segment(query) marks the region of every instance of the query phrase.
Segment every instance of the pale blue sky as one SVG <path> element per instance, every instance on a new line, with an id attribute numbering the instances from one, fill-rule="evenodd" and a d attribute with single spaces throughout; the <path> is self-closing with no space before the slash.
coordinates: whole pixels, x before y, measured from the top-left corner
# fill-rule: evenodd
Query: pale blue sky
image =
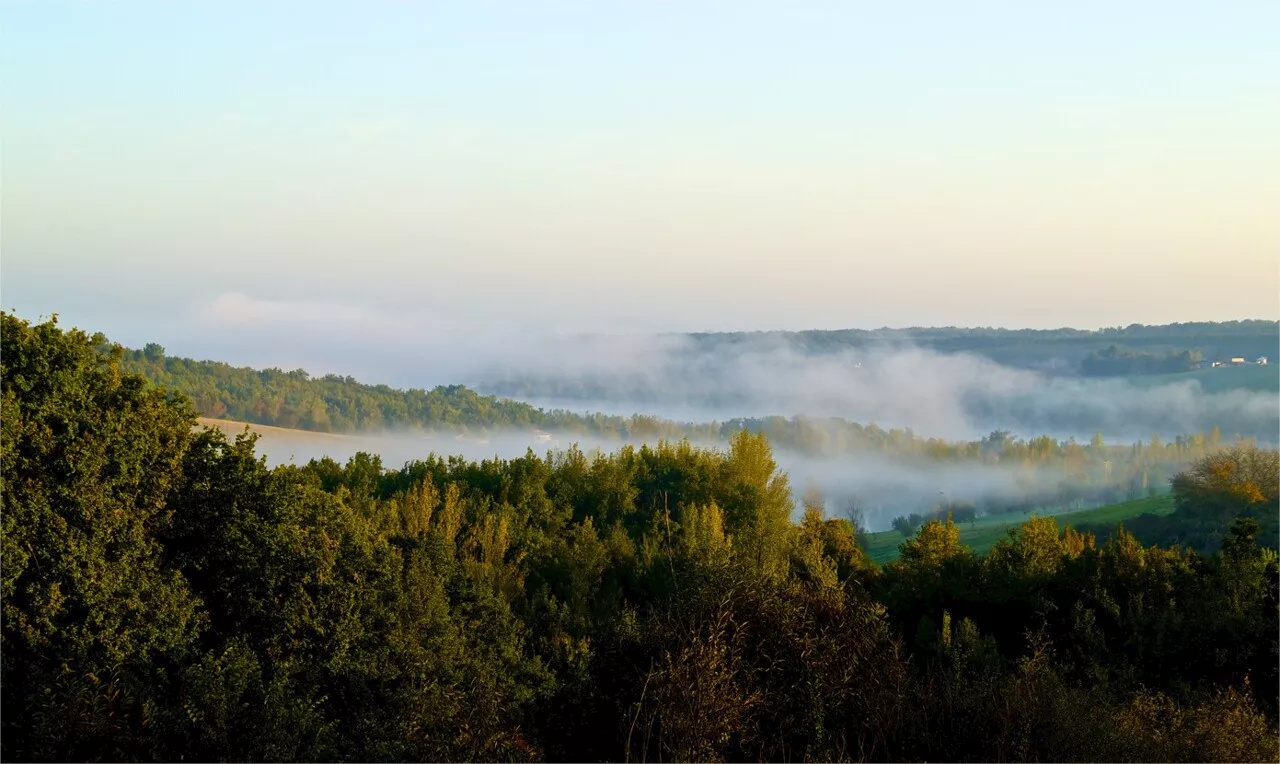
<path id="1" fill-rule="evenodd" d="M 902 2 L 473 2 L 71 3 L 42 1 L 0 3 L 0 120 L 3 306 L 30 317 L 51 312 L 133 344 L 152 338 L 197 355 L 234 328 L 247 348 L 267 322 L 280 339 L 248 355 L 259 361 L 288 346 L 289 331 L 406 338 L 480 330 L 821 328 L 919 325 L 1096 326 L 1280 315 L 1280 2 Z"/>

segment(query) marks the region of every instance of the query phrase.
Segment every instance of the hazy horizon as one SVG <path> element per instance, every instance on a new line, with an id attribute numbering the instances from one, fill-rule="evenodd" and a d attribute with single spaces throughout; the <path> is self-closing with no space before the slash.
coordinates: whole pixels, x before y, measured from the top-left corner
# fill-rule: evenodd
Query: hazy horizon
<path id="1" fill-rule="evenodd" d="M 1004 422 L 1025 434 L 1167 434 L 1216 421 L 1270 426 L 1276 394 L 1054 379 L 973 355 L 941 355 L 905 345 L 878 349 L 878 371 L 852 375 L 854 358 L 801 358 L 785 348 L 693 358 L 679 333 L 905 327 L 1091 328 L 1280 316 L 1280 77 L 1280 52 L 1266 32 L 1280 26 L 1280 5 L 1239 3 L 1080 4 L 1061 9 L 995 2 L 878 7 L 829 2 L 790 7 L 753 3 L 610 4 L 198 3 L 63 3 L 0 5 L 4 224 L 0 229 L 0 305 L 29 320 L 48 315 L 134 348 L 156 341 L 173 355 L 344 376 L 400 388 L 464 384 L 492 393 L 505 374 L 597 381 L 601 396 L 566 402 L 575 410 L 635 410 L 693 418 L 806 414 L 913 427 L 933 436 L 972 437 Z M 627 395 L 645 385 L 644 407 Z"/>
<path id="2" fill-rule="evenodd" d="M 530 361 L 538 352 L 556 353 L 573 347 L 576 361 L 584 358 L 575 341 L 586 340 L 599 353 L 593 365 L 598 368 L 609 355 L 609 340 L 637 343 L 648 349 L 680 342 L 689 335 L 724 333 L 781 333 L 840 330 L 901 332 L 942 328 L 1052 331 L 1058 329 L 1097 331 L 1125 326 L 1055 326 L 1051 327 L 938 325 L 803 327 L 797 329 L 774 327 L 714 330 L 696 328 L 659 331 L 583 327 L 580 331 L 544 331 L 534 327 L 506 326 L 468 331 L 392 319 L 391 315 L 349 310 L 338 304 L 294 303 L 254 300 L 242 294 L 228 294 L 208 305 L 194 305 L 178 315 L 151 322 L 86 321 L 77 309 L 28 312 L 12 307 L 7 293 L 0 308 L 36 322 L 57 314 L 60 326 L 104 333 L 110 340 L 136 350 L 155 341 L 171 355 L 259 368 L 302 369 L 313 375 L 335 374 L 354 377 L 364 383 L 416 387 L 444 384 L 472 384 L 481 363 L 497 363 L 511 356 Z M 419 365 L 402 363 L 405 352 L 415 358 L 424 353 L 440 354 L 449 359 L 446 372 L 423 376 L 418 373 Z M 1240 316 L 1215 321 L 1279 321 L 1272 317 Z M 1167 325 L 1154 322 L 1135 322 L 1149 326 Z"/>
<path id="3" fill-rule="evenodd" d="M 1280 315 L 1280 142 L 1280 49 L 1271 43 L 1280 15 L 1275 3 L 1087 3 L 1058 8 L 996 2 L 871 7 L 854 4 L 671 4 L 145 3 L 49 2 L 0 5 L 4 225 L 0 235 L 4 307 L 31 317 L 51 313 L 129 343 L 156 341 L 191 355 L 216 352 L 218 335 L 237 330 L 241 362 L 273 356 L 283 365 L 300 338 L 315 332 L 350 337 L 802 329 L 893 326 L 1091 327 Z"/>

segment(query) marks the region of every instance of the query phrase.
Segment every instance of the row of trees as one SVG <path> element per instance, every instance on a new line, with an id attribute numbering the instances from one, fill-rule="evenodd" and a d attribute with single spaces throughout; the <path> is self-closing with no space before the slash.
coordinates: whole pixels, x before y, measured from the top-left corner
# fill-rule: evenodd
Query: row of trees
<path id="1" fill-rule="evenodd" d="M 125 372 L 84 334 L 1 316 L 0 489 L 3 494 L 2 752 L 5 759 L 537 760 L 1276 760 L 1277 561 L 1241 523 L 1214 556 L 1144 546 L 1125 533 L 1104 545 L 1045 519 L 1028 523 L 983 559 L 967 551 L 951 521 L 931 521 L 903 544 L 901 560 L 879 569 L 861 553 L 851 525 L 822 515 L 820 497 L 809 496 L 800 523 L 791 522 L 792 490 L 763 436 L 740 431 L 722 452 L 669 442 L 588 458 L 578 451 L 487 462 L 433 457 L 390 470 L 371 454 L 267 469 L 248 433 L 230 442 L 216 430 L 199 430 L 190 401 Z"/>
<path id="2" fill-rule="evenodd" d="M 1263 547 L 1280 549 L 1280 451 L 1234 446 L 1199 460 L 1172 479 L 1175 510 L 1168 516 L 1142 515 L 1126 523 L 1127 531 L 1144 543 L 1162 546 L 1180 546 L 1206 552 L 1217 550 L 1228 540 L 1230 524 L 1237 518 L 1247 518 L 1256 523 L 1258 540 Z M 1117 528 L 1102 526 L 1082 526 L 1081 530 L 1095 533 L 1101 539 L 1118 532 Z"/>
<path id="3" fill-rule="evenodd" d="M 1158 354 L 1194 348 L 1213 354 L 1240 353 L 1259 355 L 1271 353 L 1280 341 L 1280 322 L 1265 320 L 1217 322 L 1191 322 L 1162 325 L 1134 325 L 1089 330 L 1065 328 L 1043 330 L 984 327 L 918 327 L 898 329 L 715 333 L 689 335 L 693 352 L 739 351 L 786 346 L 804 354 L 836 354 L 867 348 L 880 348 L 897 344 L 945 353 L 974 353 L 1011 366 L 1027 368 L 1051 368 L 1063 366 L 1075 371 L 1080 360 L 1094 352 L 1105 352 L 1108 347 L 1120 344 Z"/>
<path id="4" fill-rule="evenodd" d="M 977 507 L 964 502 L 946 505 L 927 513 L 912 513 L 908 515 L 898 516 L 891 521 L 891 528 L 906 537 L 914 535 L 918 529 L 926 523 L 947 520 L 961 524 L 974 521 L 978 515 Z"/>
<path id="5" fill-rule="evenodd" d="M 1092 352 L 1082 360 L 1080 367 L 1082 376 L 1122 376 L 1148 374 L 1162 374 L 1183 372 L 1199 369 L 1204 360 L 1203 352 L 1196 350 L 1171 351 L 1160 353 L 1130 350 L 1114 344 L 1103 350 Z"/>
<path id="6" fill-rule="evenodd" d="M 124 369 L 188 396 L 202 415 L 277 426 L 325 432 L 375 431 L 393 428 L 444 428 L 481 431 L 492 428 L 549 426 L 548 415 L 526 404 L 482 395 L 462 386 L 441 386 L 429 391 L 420 389 L 395 390 L 385 385 L 364 385 L 349 377 L 330 375 L 314 378 L 301 369 L 286 372 L 279 369 L 255 370 L 216 362 L 167 357 L 162 347 L 153 344 L 135 352 L 113 347 L 101 336 L 95 338 L 105 354 L 118 356 Z"/>
<path id="7" fill-rule="evenodd" d="M 997 327 L 923 327 L 870 329 L 810 330 L 794 332 L 775 331 L 695 333 L 689 336 L 708 342 L 725 342 L 775 339 L 826 340 L 843 344 L 874 344 L 897 340 L 918 342 L 936 340 L 1003 340 L 1038 341 L 1095 339 L 1107 341 L 1115 338 L 1168 340 L 1173 343 L 1192 337 L 1215 337 L 1242 334 L 1253 336 L 1275 336 L 1280 327 L 1276 321 L 1254 319 L 1218 322 L 1178 322 L 1160 325 L 1131 324 L 1127 326 L 1106 327 L 1095 330 L 1070 328 L 1046 329 L 1016 329 Z"/>

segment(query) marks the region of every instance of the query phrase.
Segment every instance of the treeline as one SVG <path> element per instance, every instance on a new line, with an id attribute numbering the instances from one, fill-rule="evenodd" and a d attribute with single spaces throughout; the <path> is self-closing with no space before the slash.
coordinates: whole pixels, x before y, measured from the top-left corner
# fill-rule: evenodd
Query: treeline
<path id="1" fill-rule="evenodd" d="M 111 344 L 100 334 L 93 338 L 103 356 L 117 359 L 123 369 L 188 397 L 202 416 L 322 432 L 347 433 L 408 429 L 489 432 L 498 430 L 539 428 L 619 440 L 642 440 L 660 437 L 719 438 L 723 428 L 718 423 L 684 424 L 642 415 L 627 417 L 545 410 L 519 401 L 480 394 L 462 385 L 439 386 L 431 390 L 401 389 L 361 383 L 349 376 L 327 375 L 315 378 L 302 369 L 287 371 L 275 368 L 260 370 L 223 363 L 167 356 L 163 347 L 152 343 L 137 351 Z"/>
<path id="2" fill-rule="evenodd" d="M 918 529 L 928 522 L 939 522 L 948 521 L 960 524 L 976 520 L 978 513 L 977 507 L 967 503 L 958 503 L 939 508 L 926 513 L 911 513 L 907 515 L 894 517 L 891 523 L 891 528 L 906 537 L 914 535 Z"/>
<path id="3" fill-rule="evenodd" d="M 1205 357 L 1199 350 L 1188 350 L 1159 353 L 1136 351 L 1113 345 L 1101 351 L 1093 351 L 1081 363 L 1081 375 L 1086 376 L 1124 376 L 1128 375 L 1177 373 L 1199 369 Z"/>
<path id="4" fill-rule="evenodd" d="M 996 327 L 925 327 L 784 331 L 721 332 L 693 333 L 688 336 L 707 341 L 742 341 L 754 338 L 774 338 L 827 339 L 845 344 L 863 343 L 867 344 L 895 340 L 938 340 L 942 339 L 975 340 L 993 339 L 1033 341 L 1037 340 L 1094 339 L 1113 341 L 1118 338 L 1140 339 L 1177 340 L 1189 337 L 1215 337 L 1240 335 L 1261 336 L 1280 333 L 1280 321 L 1252 319 L 1220 322 L 1178 322 L 1160 325 L 1131 324 L 1127 326 L 1106 327 L 1095 330 L 1070 328 L 1044 329 L 1020 329 Z"/>
<path id="5" fill-rule="evenodd" d="M 1088 354 L 1120 343 L 1158 354 L 1194 347 L 1212 355 L 1234 354 L 1270 355 L 1280 342 L 1280 322 L 1263 320 L 1215 322 L 1189 322 L 1164 325 L 1135 325 L 1088 330 L 1065 328 L 1044 330 L 983 327 L 928 327 L 799 331 L 704 333 L 687 335 L 698 353 L 717 350 L 738 351 L 786 346 L 806 354 L 831 354 L 896 344 L 925 348 L 944 353 L 974 353 L 1015 367 L 1044 368 L 1056 360 L 1066 360 L 1072 370 Z"/>
<path id="6" fill-rule="evenodd" d="M 724 451 L 667 443 L 587 458 L 580 452 L 479 462 L 435 457 L 387 470 L 374 455 L 267 469 L 248 434 L 230 443 L 216 430 L 195 431 L 191 402 L 123 371 L 84 334 L 4 316 L 0 342 L 0 490 L 3 494 L 2 755 L 9 760 L 919 760 L 1276 761 L 1278 565 L 1246 517 L 1213 555 L 1143 546 L 1127 533 L 1101 545 L 1048 519 L 1032 521 L 980 560 L 960 544 L 956 525 L 931 521 L 903 545 L 900 560 L 878 569 L 860 551 L 851 525 L 823 517 L 819 497 L 809 496 L 802 521 L 793 524 L 791 490 L 762 436 L 740 431 Z"/>
<path id="7" fill-rule="evenodd" d="M 1201 459 L 1172 479 L 1175 511 L 1167 516 L 1143 515 L 1125 522 L 1124 529 L 1143 543 L 1165 547 L 1178 546 L 1205 553 L 1218 550 L 1229 537 L 1231 524 L 1238 518 L 1245 516 L 1258 524 L 1258 543 L 1267 548 L 1280 549 L 1280 501 L 1277 496 L 1280 467 L 1280 451 L 1237 447 L 1221 451 Z M 1100 525 L 1082 525 L 1079 529 L 1105 539 L 1118 533 L 1119 527 Z"/>
<path id="8" fill-rule="evenodd" d="M 118 356 L 124 369 L 188 396 L 203 416 L 324 432 L 345 433 L 407 427 L 470 430 L 519 427 L 550 426 L 558 420 L 556 414 L 548 414 L 523 403 L 481 395 L 463 386 L 441 386 L 429 391 L 421 389 L 397 390 L 384 385 L 364 385 L 352 378 L 335 375 L 312 377 L 305 370 L 251 369 L 217 362 L 168 357 L 162 347 L 152 343 L 140 350 L 127 350 L 108 345 L 103 337 L 96 338 L 103 353 Z M 589 425 L 589 420 L 575 423 Z"/>

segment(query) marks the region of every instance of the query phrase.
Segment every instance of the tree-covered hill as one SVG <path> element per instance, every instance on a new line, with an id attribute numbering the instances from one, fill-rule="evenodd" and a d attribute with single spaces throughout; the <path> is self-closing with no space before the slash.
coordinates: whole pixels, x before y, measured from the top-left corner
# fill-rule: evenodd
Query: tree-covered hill
<path id="1" fill-rule="evenodd" d="M 1089 354 L 1105 352 L 1108 347 L 1120 346 L 1159 355 L 1196 350 L 1206 358 L 1274 356 L 1280 346 L 1280 323 L 1271 319 L 1216 322 L 1192 322 L 1163 325 L 1135 325 L 1088 330 L 1066 328 L 1045 330 L 996 328 L 932 327 L 766 332 L 697 333 L 689 335 L 699 352 L 728 348 L 741 350 L 785 344 L 807 354 L 829 354 L 885 345 L 910 345 L 945 353 L 974 353 L 1009 366 L 1031 368 L 1058 368 L 1069 372 L 1078 369 Z"/>
<path id="2" fill-rule="evenodd" d="M 398 390 L 382 385 L 361 384 L 352 378 L 333 375 L 313 377 L 304 370 L 254 369 L 218 362 L 169 357 L 159 345 L 151 344 L 140 350 L 113 349 L 103 345 L 103 353 L 118 353 L 123 368 L 188 396 L 202 414 L 216 418 L 229 418 L 270 425 L 327 432 L 374 431 L 385 428 L 488 428 L 548 426 L 559 417 L 519 402 L 480 394 L 463 386 L 441 386 L 429 391 L 421 389 Z"/>

